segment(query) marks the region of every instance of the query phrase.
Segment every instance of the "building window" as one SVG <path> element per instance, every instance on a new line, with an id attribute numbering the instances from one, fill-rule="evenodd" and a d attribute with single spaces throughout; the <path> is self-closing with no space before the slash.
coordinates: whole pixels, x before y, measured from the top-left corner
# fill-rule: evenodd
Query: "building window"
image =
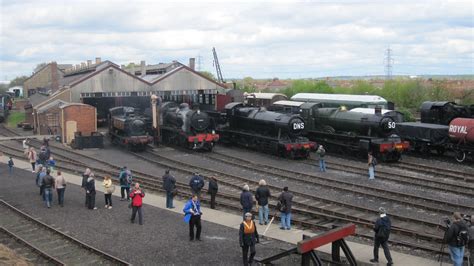
<path id="1" fill-rule="evenodd" d="M 51 128 L 58 127 L 59 125 L 59 115 L 56 113 L 49 113 L 47 114 L 46 115 L 46 120 L 47 126 Z"/>

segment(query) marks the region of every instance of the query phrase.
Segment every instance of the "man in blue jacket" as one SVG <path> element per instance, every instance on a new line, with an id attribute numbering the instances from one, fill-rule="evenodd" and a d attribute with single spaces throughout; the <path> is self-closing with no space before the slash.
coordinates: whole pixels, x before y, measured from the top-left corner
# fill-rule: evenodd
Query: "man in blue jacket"
<path id="1" fill-rule="evenodd" d="M 253 196 L 251 192 L 249 190 L 249 186 L 246 184 L 245 184 L 242 189 L 243 190 L 240 196 L 240 201 L 243 211 L 243 218 L 245 221 L 245 214 L 247 213 L 251 213 L 253 206 Z"/>
<path id="2" fill-rule="evenodd" d="M 200 202 L 197 195 L 193 195 L 191 199 L 187 201 L 183 209 L 183 211 L 185 214 L 185 221 L 189 221 L 189 233 L 190 241 L 194 241 L 194 227 L 196 226 L 197 229 L 196 234 L 196 240 L 201 241 L 200 234 L 201 236 L 201 217 L 202 213 L 200 207 Z"/>
<path id="3" fill-rule="evenodd" d="M 387 216 L 385 208 L 381 207 L 380 206 L 379 211 L 380 217 L 376 221 L 374 227 L 375 236 L 374 239 L 374 248 L 373 252 L 374 258 L 369 261 L 374 263 L 378 262 L 378 250 L 381 245 L 383 249 L 385 256 L 387 260 L 387 266 L 393 265 L 393 262 L 388 245 L 388 241 L 390 233 L 391 227 L 391 222 L 389 217 Z"/>
<path id="4" fill-rule="evenodd" d="M 201 190 L 204 186 L 204 181 L 203 177 L 198 174 L 199 173 L 194 173 L 192 178 L 191 179 L 189 184 L 193 193 L 194 194 L 200 196 L 201 192 Z"/>

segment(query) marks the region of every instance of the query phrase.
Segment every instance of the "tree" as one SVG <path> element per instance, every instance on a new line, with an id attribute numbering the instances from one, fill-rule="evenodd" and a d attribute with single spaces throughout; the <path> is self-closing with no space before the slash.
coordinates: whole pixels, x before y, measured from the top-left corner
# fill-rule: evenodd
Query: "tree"
<path id="1" fill-rule="evenodd" d="M 215 76 L 210 72 L 206 71 L 199 71 L 200 74 L 210 79 L 215 80 L 216 80 Z"/>
<path id="2" fill-rule="evenodd" d="M 25 80 L 28 79 L 28 76 L 21 76 L 17 77 L 15 79 L 11 80 L 8 86 L 8 88 L 14 87 L 17 86 L 23 86 Z"/>

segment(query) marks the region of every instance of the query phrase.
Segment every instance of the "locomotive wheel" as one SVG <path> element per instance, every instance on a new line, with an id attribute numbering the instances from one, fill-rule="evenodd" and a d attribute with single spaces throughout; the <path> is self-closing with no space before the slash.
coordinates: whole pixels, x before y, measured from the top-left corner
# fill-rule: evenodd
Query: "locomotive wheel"
<path id="1" fill-rule="evenodd" d="M 455 151 L 455 157 L 456 161 L 460 162 L 461 163 L 465 160 L 466 156 L 466 153 L 463 151 Z"/>

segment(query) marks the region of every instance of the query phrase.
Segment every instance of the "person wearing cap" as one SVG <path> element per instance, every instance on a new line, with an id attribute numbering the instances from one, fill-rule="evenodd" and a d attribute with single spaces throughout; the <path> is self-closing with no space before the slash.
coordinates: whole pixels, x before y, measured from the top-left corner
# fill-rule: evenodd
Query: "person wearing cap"
<path id="1" fill-rule="evenodd" d="M 253 196 L 251 192 L 248 190 L 250 190 L 248 185 L 246 184 L 243 185 L 242 190 L 240 197 L 240 202 L 242 207 L 244 220 L 245 218 L 245 214 L 247 213 L 251 213 L 253 206 Z"/>
<path id="2" fill-rule="evenodd" d="M 388 245 L 388 240 L 390 235 L 391 225 L 391 219 L 387 216 L 385 208 L 381 207 L 380 206 L 379 211 L 380 217 L 376 221 L 374 225 L 374 229 L 375 234 L 374 239 L 374 247 L 373 254 L 374 258 L 369 261 L 377 264 L 379 262 L 379 258 L 378 253 L 379 248 L 381 245 L 384 251 L 384 254 L 387 260 L 387 266 L 393 265 L 393 262 Z"/>
<path id="3" fill-rule="evenodd" d="M 279 203 L 278 204 L 278 208 L 280 212 L 280 216 L 281 222 L 280 229 L 283 230 L 291 230 L 291 217 L 292 201 L 293 195 L 289 191 L 288 187 L 286 185 L 283 190 L 283 191 L 278 198 Z"/>
<path id="4" fill-rule="evenodd" d="M 201 190 L 204 186 L 204 180 L 202 176 L 197 173 L 193 173 L 193 177 L 191 179 L 189 184 L 193 194 L 195 194 L 199 196 L 201 195 Z"/>
<path id="5" fill-rule="evenodd" d="M 326 172 L 326 165 L 324 157 L 326 152 L 323 146 L 324 145 L 319 145 L 318 150 L 317 148 L 316 154 L 318 154 L 319 158 L 320 173 L 321 172 Z"/>
<path id="6" fill-rule="evenodd" d="M 245 266 L 251 264 L 256 253 L 255 246 L 256 243 L 259 243 L 259 238 L 256 226 L 252 218 L 252 213 L 248 212 L 244 214 L 244 219 L 240 226 L 239 233 L 239 244 L 242 249 L 243 257 L 243 263 Z M 250 256 L 248 256 L 249 248 L 250 250 Z"/>
<path id="7" fill-rule="evenodd" d="M 462 215 L 458 212 L 453 212 L 453 222 L 447 230 L 445 235 L 444 240 L 447 244 L 449 250 L 450 256 L 454 266 L 459 266 L 463 265 L 464 249 L 464 245 L 458 241 L 459 232 L 464 231 L 468 231 L 467 225 L 463 222 Z"/>
<path id="8" fill-rule="evenodd" d="M 176 207 L 173 206 L 173 199 L 175 190 L 176 192 L 176 187 L 175 182 L 176 184 L 176 179 L 171 175 L 170 174 L 170 170 L 166 170 L 165 173 L 166 174 L 162 177 L 163 183 L 163 188 L 166 192 L 166 208 L 172 209 Z"/>

